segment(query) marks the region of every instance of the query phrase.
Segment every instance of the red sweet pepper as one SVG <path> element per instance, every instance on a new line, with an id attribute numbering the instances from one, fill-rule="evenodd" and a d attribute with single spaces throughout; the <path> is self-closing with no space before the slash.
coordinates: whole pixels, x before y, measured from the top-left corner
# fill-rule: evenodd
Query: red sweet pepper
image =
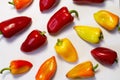
<path id="1" fill-rule="evenodd" d="M 95 3 L 99 4 L 104 2 L 106 0 L 73 0 L 74 3 L 81 4 L 97 4 Z"/>
<path id="2" fill-rule="evenodd" d="M 46 33 L 39 30 L 33 30 L 27 37 L 24 42 L 23 42 L 21 46 L 21 50 L 24 52 L 30 52 L 38 48 L 44 44 L 46 42 L 47 38 L 45 34 L 43 33 Z"/>
<path id="3" fill-rule="evenodd" d="M 91 52 L 92 56 L 99 62 L 104 65 L 112 65 L 116 60 L 117 62 L 117 52 L 111 49 L 103 47 L 98 47 L 91 50 Z"/>
<path id="4" fill-rule="evenodd" d="M 9 38 L 11 37 L 25 28 L 29 27 L 31 25 L 32 21 L 33 20 L 29 17 L 25 16 L 18 16 L 20 17 L 15 17 L 4 21 L 0 23 L 0 31 L 3 35 L 4 37 Z"/>
<path id="5" fill-rule="evenodd" d="M 22 74 L 28 72 L 33 66 L 34 65 L 30 62 L 25 60 L 13 60 L 12 62 L 11 60 L 10 66 L 6 68 L 3 68 L 0 72 L 2 75 L 3 71 L 8 70 L 10 70 L 11 74 L 15 75 L 20 74 Z"/>
<path id="6" fill-rule="evenodd" d="M 63 7 L 55 13 L 49 20 L 47 25 L 47 29 L 49 33 L 56 33 L 62 29 L 64 27 L 66 27 L 64 26 L 72 22 L 73 22 L 74 19 L 72 15 L 71 14 L 71 13 L 75 13 L 75 14 L 78 18 L 78 14 L 77 11 L 73 10 L 72 10 L 69 12 L 67 8 L 68 7 Z"/>
<path id="7" fill-rule="evenodd" d="M 40 0 L 39 3 L 39 7 L 41 12 L 48 10 L 54 6 L 56 4 L 57 0 Z"/>

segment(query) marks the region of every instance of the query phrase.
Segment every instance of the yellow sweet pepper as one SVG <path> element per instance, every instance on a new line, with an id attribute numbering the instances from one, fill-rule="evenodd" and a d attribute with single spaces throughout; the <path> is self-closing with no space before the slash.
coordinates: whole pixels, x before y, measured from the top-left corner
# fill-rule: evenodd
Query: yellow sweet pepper
<path id="1" fill-rule="evenodd" d="M 94 77 L 95 73 L 94 69 L 95 70 L 98 66 L 98 63 L 97 65 L 93 67 L 93 65 L 91 61 L 88 61 L 81 63 L 72 68 L 71 70 L 67 72 L 66 77 L 69 78 L 73 79 L 80 78 L 87 78 Z"/>
<path id="2" fill-rule="evenodd" d="M 75 62 L 79 59 L 78 58 L 77 52 L 75 48 L 71 42 L 68 38 L 64 38 L 62 39 L 58 39 L 58 40 L 54 47 L 55 47 L 55 50 L 58 55 L 64 60 L 68 62 Z"/>
<path id="3" fill-rule="evenodd" d="M 109 11 L 105 10 L 100 10 L 94 13 L 94 18 L 96 22 L 104 28 L 109 31 L 114 30 L 117 26 L 119 22 L 119 17 L 115 14 Z"/>
<path id="4" fill-rule="evenodd" d="M 82 25 L 80 26 L 74 26 L 74 29 L 80 38 L 90 43 L 95 44 L 99 43 L 100 41 L 103 37 L 103 35 L 101 29 L 97 27 L 87 26 Z"/>

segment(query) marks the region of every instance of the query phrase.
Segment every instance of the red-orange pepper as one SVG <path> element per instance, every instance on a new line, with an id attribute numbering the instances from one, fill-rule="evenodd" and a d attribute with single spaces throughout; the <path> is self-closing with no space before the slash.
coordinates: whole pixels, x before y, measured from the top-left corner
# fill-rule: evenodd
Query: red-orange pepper
<path id="1" fill-rule="evenodd" d="M 52 57 L 48 59 L 42 64 L 37 73 L 35 77 L 36 79 L 37 80 L 49 80 L 53 77 L 55 73 L 57 68 L 57 64 L 56 61 L 55 56 L 52 56 Z"/>
<path id="2" fill-rule="evenodd" d="M 11 60 L 10 66 L 7 68 L 3 68 L 0 72 L 2 75 L 3 71 L 7 70 L 11 70 L 10 71 L 13 75 L 20 74 L 24 73 L 29 71 L 32 67 L 33 66 L 31 62 L 24 60 L 13 60 L 12 62 Z"/>

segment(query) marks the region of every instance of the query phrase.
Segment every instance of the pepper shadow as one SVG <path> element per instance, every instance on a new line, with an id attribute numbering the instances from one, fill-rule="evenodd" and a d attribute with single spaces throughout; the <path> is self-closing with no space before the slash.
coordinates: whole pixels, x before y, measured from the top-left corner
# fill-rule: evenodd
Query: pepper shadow
<path id="1" fill-rule="evenodd" d="M 98 80 L 94 77 L 90 78 L 86 79 L 88 78 L 80 79 L 68 79 L 71 80 Z"/>

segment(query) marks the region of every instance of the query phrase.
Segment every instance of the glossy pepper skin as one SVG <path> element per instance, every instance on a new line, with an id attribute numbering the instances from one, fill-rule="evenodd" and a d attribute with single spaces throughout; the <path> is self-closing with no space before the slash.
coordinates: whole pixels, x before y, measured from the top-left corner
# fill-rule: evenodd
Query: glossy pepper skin
<path id="1" fill-rule="evenodd" d="M 48 10 L 53 7 L 56 3 L 58 1 L 54 0 L 40 0 L 39 3 L 40 11 L 42 12 Z"/>
<path id="2" fill-rule="evenodd" d="M 37 73 L 35 77 L 36 80 L 51 80 L 55 73 L 57 68 L 57 64 L 56 61 L 55 56 L 52 56 L 52 57 L 48 59 L 42 64 Z"/>
<path id="3" fill-rule="evenodd" d="M 66 73 L 66 77 L 68 78 L 75 79 L 88 78 L 96 76 L 95 75 L 95 71 L 94 70 L 98 67 L 98 63 L 94 68 L 92 62 L 90 61 L 86 61 L 84 62 L 83 62 L 79 64 L 74 67 L 69 71 Z"/>
<path id="4" fill-rule="evenodd" d="M 88 26 L 84 26 L 80 25 L 82 26 L 74 26 L 74 29 L 76 33 L 77 33 L 80 38 L 89 43 L 94 44 L 98 44 L 101 40 L 103 37 L 103 35 L 101 29 L 97 27 Z"/>
<path id="5" fill-rule="evenodd" d="M 54 47 L 57 54 L 64 60 L 68 62 L 76 62 L 78 60 L 78 56 L 77 52 L 75 48 L 71 42 L 68 38 L 64 38 L 62 39 L 58 39 L 58 40 Z"/>
<path id="6" fill-rule="evenodd" d="M 24 41 L 21 46 L 21 50 L 24 52 L 30 52 L 37 49 L 43 45 L 47 40 L 47 38 L 45 34 L 46 33 L 39 30 L 35 29 L 37 30 L 33 30 L 27 37 Z"/>
<path id="7" fill-rule="evenodd" d="M 49 33 L 56 33 L 62 29 L 64 27 L 66 27 L 64 26 L 72 22 L 73 22 L 74 19 L 72 15 L 71 14 L 71 13 L 75 13 L 78 18 L 78 13 L 74 10 L 73 9 L 70 13 L 67 8 L 68 7 L 63 7 L 57 11 L 49 20 L 47 24 L 47 29 Z"/>
<path id="8" fill-rule="evenodd" d="M 104 2 L 106 0 L 73 0 L 74 3 L 81 4 L 99 4 Z"/>
<path id="9" fill-rule="evenodd" d="M 104 65 L 112 65 L 116 60 L 117 62 L 117 52 L 111 49 L 104 47 L 97 47 L 91 50 L 91 52 L 92 56 L 99 62 Z"/>
<path id="10" fill-rule="evenodd" d="M 8 70 L 10 70 L 11 74 L 15 75 L 20 74 L 22 74 L 28 72 L 33 66 L 34 65 L 30 62 L 25 60 L 13 60 L 12 62 L 11 60 L 10 66 L 7 68 L 3 68 L 0 72 L 2 75 L 3 71 Z"/>
<path id="11" fill-rule="evenodd" d="M 4 37 L 9 38 L 10 38 L 15 35 L 15 34 L 19 32 L 25 28 L 30 27 L 30 26 L 32 22 L 32 18 L 25 16 L 18 16 L 20 17 L 15 17 L 1 22 L 0 25 L 0 30 Z"/>
<path id="12" fill-rule="evenodd" d="M 15 5 L 13 6 L 17 9 L 15 10 L 21 10 L 26 8 L 32 4 L 33 0 L 13 0 L 13 2 L 7 2 L 10 4 Z"/>
<path id="13" fill-rule="evenodd" d="M 118 25 L 119 23 L 119 18 L 116 14 L 109 12 L 111 11 L 104 10 L 100 10 L 94 13 L 94 18 L 97 23 L 107 30 L 110 31 L 114 30 Z"/>

